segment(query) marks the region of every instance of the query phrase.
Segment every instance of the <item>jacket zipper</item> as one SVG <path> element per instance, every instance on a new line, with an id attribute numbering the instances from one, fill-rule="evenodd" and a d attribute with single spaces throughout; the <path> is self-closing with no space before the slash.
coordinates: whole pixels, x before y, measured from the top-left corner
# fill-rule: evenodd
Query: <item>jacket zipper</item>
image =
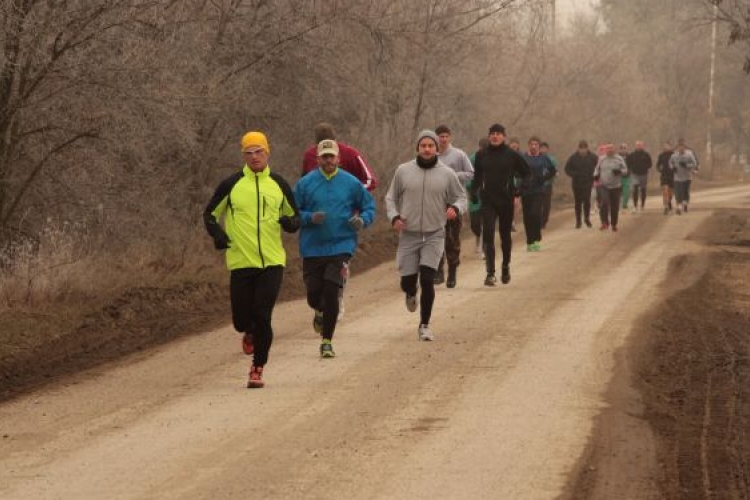
<path id="1" fill-rule="evenodd" d="M 260 195 L 258 175 L 255 175 L 256 190 L 257 206 L 256 214 L 257 224 L 257 231 L 258 251 L 261 261 L 261 267 L 265 269 L 265 263 L 262 251 L 261 236 L 261 216 Z"/>
<path id="2" fill-rule="evenodd" d="M 423 230 L 424 214 L 425 193 L 426 185 L 426 180 L 427 170 L 422 168 L 423 172 L 423 187 L 421 201 L 420 227 L 420 232 L 424 241 L 425 238 Z"/>

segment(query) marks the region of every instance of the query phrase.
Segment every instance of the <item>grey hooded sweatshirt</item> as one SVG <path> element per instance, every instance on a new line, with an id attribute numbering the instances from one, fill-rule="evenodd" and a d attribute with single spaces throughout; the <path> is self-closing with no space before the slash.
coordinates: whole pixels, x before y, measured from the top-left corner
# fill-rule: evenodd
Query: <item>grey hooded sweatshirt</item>
<path id="1" fill-rule="evenodd" d="M 600 159 L 594 171 L 594 177 L 599 179 L 602 185 L 608 189 L 616 189 L 622 187 L 622 176 L 628 175 L 628 170 L 624 159 L 620 156 L 616 154 L 612 156 L 605 156 Z"/>
<path id="2" fill-rule="evenodd" d="M 697 171 L 699 167 L 699 164 L 693 152 L 686 149 L 684 153 L 680 153 L 679 151 L 675 151 L 671 157 L 669 163 L 671 169 L 675 172 L 674 179 L 677 182 L 683 182 L 691 180 L 693 172 Z"/>
<path id="3" fill-rule="evenodd" d="M 405 230 L 410 232 L 429 233 L 444 229 L 446 221 L 446 211 L 449 206 L 455 207 L 461 216 L 466 210 L 467 204 L 467 196 L 455 172 L 439 160 L 434 166 L 426 168 L 420 167 L 415 159 L 409 162 L 402 164 L 397 168 L 386 196 L 386 205 L 388 218 L 392 221 L 399 216 L 406 221 Z"/>

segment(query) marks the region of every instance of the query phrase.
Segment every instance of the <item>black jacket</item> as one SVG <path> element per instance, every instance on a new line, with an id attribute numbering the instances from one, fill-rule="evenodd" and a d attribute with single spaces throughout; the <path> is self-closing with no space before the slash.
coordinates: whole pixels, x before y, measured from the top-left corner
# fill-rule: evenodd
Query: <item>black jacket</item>
<path id="1" fill-rule="evenodd" d="M 472 201 L 477 200 L 477 191 L 483 203 L 512 203 L 516 187 L 515 179 L 525 180 L 529 178 L 531 174 L 530 167 L 520 154 L 513 150 L 504 143 L 499 146 L 489 146 L 477 152 L 475 158 L 475 167 L 474 177 L 471 187 L 471 195 Z"/>
<path id="2" fill-rule="evenodd" d="M 674 170 L 670 166 L 670 160 L 673 154 L 673 151 L 665 151 L 660 154 L 658 158 L 656 167 L 660 174 L 660 185 L 674 186 Z"/>
<path id="3" fill-rule="evenodd" d="M 566 174 L 572 178 L 572 184 L 574 188 L 584 188 L 588 187 L 590 189 L 593 185 L 594 180 L 593 175 L 599 158 L 593 153 L 589 151 L 587 154 L 582 156 L 577 152 L 571 155 L 567 161 L 565 167 Z"/>
<path id="4" fill-rule="evenodd" d="M 629 154 L 626 160 L 628 168 L 634 175 L 644 175 L 648 174 L 648 170 L 653 166 L 653 162 L 649 153 L 644 150 L 636 150 Z"/>

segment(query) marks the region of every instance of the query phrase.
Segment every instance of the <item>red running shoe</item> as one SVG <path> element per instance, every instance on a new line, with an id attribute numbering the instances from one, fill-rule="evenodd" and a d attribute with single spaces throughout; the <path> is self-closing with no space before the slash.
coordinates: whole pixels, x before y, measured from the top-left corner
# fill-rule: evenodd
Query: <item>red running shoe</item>
<path id="1" fill-rule="evenodd" d="M 254 346 L 252 333 L 244 333 L 242 340 L 242 349 L 245 355 L 252 355 L 254 352 Z"/>
<path id="2" fill-rule="evenodd" d="M 264 382 L 262 377 L 263 373 L 263 367 L 261 366 L 252 365 L 250 370 L 248 383 L 247 384 L 247 388 L 264 388 Z"/>

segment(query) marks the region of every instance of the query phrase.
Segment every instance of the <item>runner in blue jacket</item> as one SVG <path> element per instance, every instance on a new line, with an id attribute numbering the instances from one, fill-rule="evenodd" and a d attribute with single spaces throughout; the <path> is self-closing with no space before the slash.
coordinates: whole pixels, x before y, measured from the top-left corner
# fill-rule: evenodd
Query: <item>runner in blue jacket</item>
<path id="1" fill-rule="evenodd" d="M 344 284 L 344 280 L 348 273 L 348 264 L 358 245 L 358 232 L 372 223 L 375 217 L 375 202 L 370 194 L 357 178 L 338 167 L 339 150 L 336 141 L 328 139 L 320 142 L 317 147 L 319 167 L 300 179 L 294 189 L 294 197 L 298 207 L 301 224 L 299 242 L 300 254 L 303 259 L 303 277 L 307 291 L 307 302 L 315 311 L 313 327 L 322 337 L 320 356 L 328 358 L 335 356 L 331 342 L 339 315 L 339 290 Z"/>

